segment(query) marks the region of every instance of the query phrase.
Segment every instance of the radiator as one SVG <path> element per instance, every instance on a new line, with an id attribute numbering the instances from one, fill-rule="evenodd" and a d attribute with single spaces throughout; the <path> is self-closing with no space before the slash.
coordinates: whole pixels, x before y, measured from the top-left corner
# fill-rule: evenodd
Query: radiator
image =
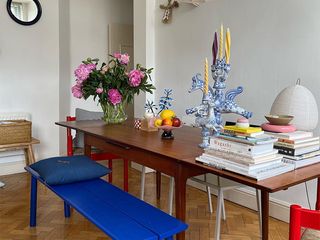
<path id="1" fill-rule="evenodd" d="M 0 175 L 4 175 L 13 173 L 22 172 L 25 162 L 25 158 L 23 150 L 16 150 L 14 151 L 9 151 L 1 152 L 0 150 Z M 0 121 L 7 120 L 27 120 L 31 121 L 31 114 L 24 112 L 0 112 Z"/>
<path id="2" fill-rule="evenodd" d="M 23 112 L 18 112 L 2 113 L 0 111 L 0 121 L 3 120 L 29 120 L 30 122 L 31 118 L 31 115 L 29 113 Z"/>

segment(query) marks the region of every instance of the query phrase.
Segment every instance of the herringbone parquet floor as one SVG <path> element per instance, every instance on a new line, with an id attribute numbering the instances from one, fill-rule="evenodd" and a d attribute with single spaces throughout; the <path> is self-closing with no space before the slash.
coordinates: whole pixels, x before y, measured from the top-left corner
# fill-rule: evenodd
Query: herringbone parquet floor
<path id="1" fill-rule="evenodd" d="M 60 240 L 64 239 L 71 240 L 96 240 L 109 239 L 98 229 L 80 215 L 73 210 L 71 219 L 65 219 L 63 215 L 63 202 L 49 190 L 39 184 L 38 213 L 37 224 L 37 228 L 29 228 L 28 224 L 29 220 L 29 176 L 25 173 L 6 176 L 0 176 L 0 179 L 6 183 L 6 187 L 0 190 L 0 240 Z M 214 240 L 214 236 L 215 212 L 211 215 L 208 210 L 206 193 L 191 187 L 187 187 L 187 222 L 189 225 L 186 235 L 186 240 Z M 222 222 L 221 237 L 222 240 L 259 240 L 259 231 L 258 218 L 256 212 L 226 201 L 227 221 Z M 160 202 L 155 199 L 155 179 L 154 174 L 147 174 L 146 183 L 146 201 L 167 211 L 168 179 L 163 176 L 162 185 L 162 196 Z M 288 224 L 274 219 L 270 218 L 269 235 L 269 240 L 288 240 Z M 134 169 L 130 169 L 130 179 L 129 186 L 131 195 L 139 196 L 140 184 L 140 173 Z M 121 173 L 122 168 L 121 161 L 114 161 L 114 183 L 118 186 L 122 186 Z M 213 207 L 216 203 L 216 198 L 213 197 Z"/>

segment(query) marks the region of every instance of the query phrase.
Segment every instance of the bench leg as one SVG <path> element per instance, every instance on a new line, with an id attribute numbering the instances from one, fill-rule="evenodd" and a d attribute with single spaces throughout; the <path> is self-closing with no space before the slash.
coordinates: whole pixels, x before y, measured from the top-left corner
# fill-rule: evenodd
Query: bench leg
<path id="1" fill-rule="evenodd" d="M 64 212 L 65 218 L 69 218 L 71 214 L 70 213 L 70 205 L 68 204 L 64 201 Z"/>
<path id="2" fill-rule="evenodd" d="M 108 182 L 111 183 L 112 183 L 112 173 L 111 171 L 108 175 Z M 108 162 L 108 168 L 112 170 L 112 159 L 109 159 Z"/>
<path id="3" fill-rule="evenodd" d="M 31 179 L 31 187 L 30 204 L 30 227 L 32 227 L 36 226 L 36 221 L 37 203 L 37 180 L 36 178 L 32 176 Z"/>
<path id="4" fill-rule="evenodd" d="M 123 172 L 124 180 L 124 191 L 127 192 L 128 192 L 128 167 L 129 163 L 128 159 L 123 159 L 124 168 L 123 166 L 124 174 Z"/>
<path id="5" fill-rule="evenodd" d="M 112 160 L 113 159 L 109 159 L 108 162 L 108 168 L 112 170 Z M 112 172 L 111 170 L 111 173 L 108 174 L 108 182 L 111 183 L 112 183 Z"/>

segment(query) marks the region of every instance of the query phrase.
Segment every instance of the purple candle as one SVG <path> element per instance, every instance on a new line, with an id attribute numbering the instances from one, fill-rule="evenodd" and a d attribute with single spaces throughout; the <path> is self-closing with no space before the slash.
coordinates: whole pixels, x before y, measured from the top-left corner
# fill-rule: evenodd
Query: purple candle
<path id="1" fill-rule="evenodd" d="M 213 64 L 214 66 L 216 61 L 217 55 L 218 47 L 217 32 L 215 32 L 214 37 L 214 39 L 212 47 L 213 60 Z"/>

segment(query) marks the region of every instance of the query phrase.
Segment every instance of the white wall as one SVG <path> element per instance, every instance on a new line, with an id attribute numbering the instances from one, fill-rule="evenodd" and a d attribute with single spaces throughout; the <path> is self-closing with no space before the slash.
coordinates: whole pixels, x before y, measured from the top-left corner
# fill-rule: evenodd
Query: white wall
<path id="1" fill-rule="evenodd" d="M 75 107 L 101 110 L 91 101 L 77 100 L 71 96 L 71 86 L 74 82 L 73 70 L 87 57 L 97 57 L 105 61 L 108 52 L 107 31 L 108 23 L 133 23 L 133 5 L 132 0 L 94 0 L 90 1 L 80 0 L 41 1 L 43 13 L 40 20 L 33 26 L 23 26 L 16 23 L 10 18 L 6 11 L 6 1 L 0 1 L 0 112 L 21 111 L 31 113 L 33 125 L 33 136 L 40 139 L 41 145 L 35 146 L 37 159 L 59 154 L 59 132 L 60 134 L 60 153 L 65 153 L 65 130 L 56 126 L 54 122 L 64 120 L 66 115 L 73 115 Z"/>
<path id="2" fill-rule="evenodd" d="M 6 10 L 6 1 L 0 1 L 0 20 L 1 24 L 0 31 L 0 112 L 17 112 L 19 111 L 32 113 L 32 120 L 33 136 L 41 140 L 41 145 L 35 146 L 36 152 L 36 157 L 41 158 L 58 154 L 58 127 L 53 124 L 59 117 L 59 48 L 58 1 L 41 1 L 43 14 L 39 22 L 31 26 L 22 26 L 13 21 L 9 16 Z"/>
<path id="3" fill-rule="evenodd" d="M 69 90 L 75 83 L 75 78 L 73 72 L 76 67 L 81 64 L 81 61 L 89 57 L 94 58 L 99 58 L 101 63 L 107 61 L 108 51 L 108 23 L 116 23 L 133 24 L 133 0 L 96 0 L 92 1 L 82 0 L 70 0 L 70 64 L 71 68 L 70 73 L 70 81 Z M 74 115 L 74 109 L 78 107 L 89 110 L 101 111 L 101 107 L 91 99 L 86 100 L 82 99 L 77 99 L 71 96 L 71 104 L 70 113 Z"/>
<path id="4" fill-rule="evenodd" d="M 108 52 L 108 23 L 127 23 L 132 24 L 133 20 L 133 8 L 132 0 L 94 0 L 90 1 L 80 0 L 60 0 L 60 90 L 60 121 L 64 121 L 67 115 L 74 116 L 76 107 L 96 111 L 101 111 L 101 108 L 91 99 L 86 100 L 74 98 L 71 93 L 71 88 L 75 83 L 74 71 L 81 61 L 89 57 L 94 58 L 99 58 L 101 62 L 106 61 Z M 64 128 L 60 128 L 60 154 L 66 153 L 66 132 Z"/>
<path id="5" fill-rule="evenodd" d="M 154 13 L 157 7 L 154 0 L 134 0 L 134 59 L 134 64 L 140 64 L 148 68 L 153 68 L 155 65 L 155 21 L 156 21 Z M 134 113 L 135 117 L 142 117 L 145 112 L 144 105 L 147 100 L 151 101 L 155 101 L 154 94 L 145 93 L 141 92 L 140 94 L 135 96 L 134 101 Z M 152 82 L 155 86 L 155 75 L 156 69 L 154 69 L 151 74 Z"/>
<path id="6" fill-rule="evenodd" d="M 188 90 L 191 85 L 192 76 L 199 72 L 203 74 L 204 60 L 207 56 L 212 62 L 211 49 L 214 31 L 219 28 L 222 23 L 231 30 L 231 63 L 232 67 L 230 75 L 227 81 L 227 89 L 243 85 L 244 91 L 237 99 L 238 104 L 255 113 L 251 122 L 258 124 L 266 121 L 263 116 L 268 113 L 275 97 L 284 87 L 294 84 L 297 78 L 302 78 L 302 84 L 311 90 L 315 96 L 318 104 L 320 104 L 320 74 L 318 70 L 320 65 L 320 16 L 318 12 L 320 1 L 314 0 L 302 1 L 298 0 L 266 1 L 242 0 L 238 1 L 230 0 L 216 0 L 205 3 L 196 8 L 191 5 L 181 4 L 179 8 L 173 10 L 173 20 L 171 24 L 163 24 L 161 20 L 163 11 L 157 8 L 155 26 L 156 86 L 158 90 L 156 96 L 157 100 L 165 87 L 174 89 L 174 108 L 179 116 L 185 115 L 185 108 L 198 105 L 201 99 L 200 93 L 189 94 Z M 307 206 L 306 195 L 302 184 L 283 192 L 270 195 L 276 199 L 289 203 L 293 202 Z M 314 206 L 315 188 L 315 181 L 308 183 L 312 206 Z M 236 120 L 236 114 L 222 117 L 225 119 Z M 319 125 L 314 133 L 320 134 Z M 156 0 L 157 6 L 164 1 Z"/>
<path id="7" fill-rule="evenodd" d="M 58 121 L 65 121 L 66 117 L 70 115 L 70 90 L 69 86 L 70 82 L 70 24 L 70 0 L 59 0 L 59 117 Z M 59 126 L 59 154 L 66 154 L 66 129 Z"/>

